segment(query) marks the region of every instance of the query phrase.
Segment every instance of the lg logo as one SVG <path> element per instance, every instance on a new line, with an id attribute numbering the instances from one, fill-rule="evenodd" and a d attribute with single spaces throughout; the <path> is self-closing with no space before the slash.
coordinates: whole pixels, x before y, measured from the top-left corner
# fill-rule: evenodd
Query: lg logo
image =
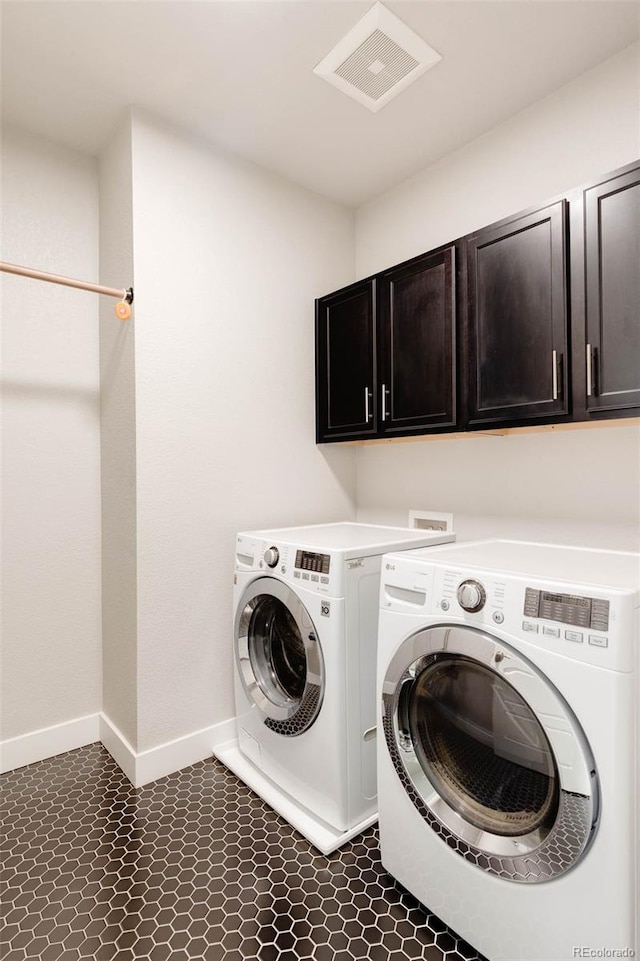
<path id="1" fill-rule="evenodd" d="M 387 570 L 394 570 L 396 569 L 395 565 L 388 563 L 386 563 L 385 568 Z"/>

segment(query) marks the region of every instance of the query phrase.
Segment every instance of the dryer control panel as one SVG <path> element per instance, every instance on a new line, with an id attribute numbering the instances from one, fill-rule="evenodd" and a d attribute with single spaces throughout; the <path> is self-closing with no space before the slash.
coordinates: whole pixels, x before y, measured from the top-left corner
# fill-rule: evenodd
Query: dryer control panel
<path id="1" fill-rule="evenodd" d="M 463 623 L 516 642 L 557 653 L 565 657 L 620 671 L 631 671 L 635 662 L 635 624 L 640 618 L 640 607 L 636 613 L 633 591 L 606 586 L 601 591 L 595 586 L 476 567 L 429 561 L 429 552 L 423 551 L 420 557 L 413 558 L 408 554 L 390 554 L 383 557 L 380 599 L 381 610 L 412 615 L 427 624 Z"/>
<path id="2" fill-rule="evenodd" d="M 523 614 L 528 617 L 541 618 L 589 629 L 601 631 L 607 631 L 609 627 L 609 620 L 610 600 L 591 597 L 556 593 L 527 587 L 525 591 L 525 596 Z"/>

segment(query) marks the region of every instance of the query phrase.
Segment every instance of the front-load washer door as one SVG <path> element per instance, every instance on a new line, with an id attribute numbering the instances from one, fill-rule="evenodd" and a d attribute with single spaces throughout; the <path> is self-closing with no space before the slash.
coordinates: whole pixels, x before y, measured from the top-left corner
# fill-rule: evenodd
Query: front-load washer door
<path id="1" fill-rule="evenodd" d="M 251 582 L 238 605 L 235 628 L 235 649 L 239 675 L 246 694 L 262 715 L 266 727 L 283 736 L 296 736 L 307 730 L 316 720 L 322 705 L 325 679 L 323 657 L 316 629 L 304 604 L 288 586 L 275 578 L 265 577 Z"/>
<path id="2" fill-rule="evenodd" d="M 409 797 L 430 828 L 461 856 L 488 872 L 512 881 L 537 882 L 548 880 L 568 871 L 585 852 L 596 831 L 599 803 L 595 765 L 583 732 L 566 701 L 534 665 L 509 646 L 482 631 L 466 627 L 444 626 L 425 629 L 404 641 L 387 669 L 382 692 L 384 737 L 396 771 Z"/>

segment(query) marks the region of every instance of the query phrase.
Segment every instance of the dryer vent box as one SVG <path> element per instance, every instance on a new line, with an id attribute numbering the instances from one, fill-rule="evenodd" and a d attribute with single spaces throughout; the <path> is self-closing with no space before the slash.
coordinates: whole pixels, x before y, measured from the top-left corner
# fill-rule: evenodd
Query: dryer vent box
<path id="1" fill-rule="evenodd" d="M 378 1 L 314 69 L 314 73 L 333 85 L 373 112 L 378 111 L 431 67 L 440 61 L 441 57 L 434 49 Z"/>
<path id="2" fill-rule="evenodd" d="M 453 532 L 453 514 L 430 511 L 409 510 L 409 522 L 408 526 L 415 529 Z"/>

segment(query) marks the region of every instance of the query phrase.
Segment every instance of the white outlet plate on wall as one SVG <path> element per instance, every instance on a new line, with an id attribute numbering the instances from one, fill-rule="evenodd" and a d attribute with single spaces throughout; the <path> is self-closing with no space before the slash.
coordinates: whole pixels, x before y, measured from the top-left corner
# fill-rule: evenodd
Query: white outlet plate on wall
<path id="1" fill-rule="evenodd" d="M 409 527 L 424 530 L 433 530 L 453 532 L 453 514 L 433 511 L 421 510 L 409 510 Z"/>

